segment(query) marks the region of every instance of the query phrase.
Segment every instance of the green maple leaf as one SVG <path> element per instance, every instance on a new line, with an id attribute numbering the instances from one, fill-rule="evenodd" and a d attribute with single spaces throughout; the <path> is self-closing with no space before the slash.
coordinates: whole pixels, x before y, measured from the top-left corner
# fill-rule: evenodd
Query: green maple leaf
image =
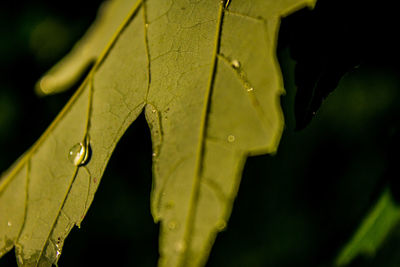
<path id="1" fill-rule="evenodd" d="M 247 156 L 276 152 L 283 127 L 283 117 L 278 100 L 283 91 L 282 79 L 275 53 L 280 18 L 306 5 L 312 6 L 315 0 L 253 0 L 233 0 L 229 1 L 207 0 L 119 0 L 111 3 L 95 25 L 68 57 L 47 74 L 38 84 L 37 90 L 46 94 L 62 91 L 75 82 L 84 68 L 97 57 L 95 64 L 81 86 L 40 139 L 0 179 L 0 257 L 15 246 L 19 266 L 50 266 L 58 261 L 65 238 L 74 225 L 80 225 L 94 196 L 107 163 L 118 141 L 126 130 L 143 110 L 151 130 L 153 146 L 153 188 L 151 196 L 152 213 L 156 222 L 161 222 L 159 266 L 199 266 L 204 264 L 216 236 L 226 225 L 239 184 L 241 172 Z"/>

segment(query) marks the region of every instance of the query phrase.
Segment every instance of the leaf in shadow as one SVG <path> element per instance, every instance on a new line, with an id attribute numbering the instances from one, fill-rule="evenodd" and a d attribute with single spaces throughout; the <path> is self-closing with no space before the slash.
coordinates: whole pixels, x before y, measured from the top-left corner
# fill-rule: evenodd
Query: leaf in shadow
<path id="1" fill-rule="evenodd" d="M 398 46 L 398 41 L 394 34 L 396 30 L 396 14 L 392 11 L 396 9 L 393 2 L 385 1 L 378 5 L 360 0 L 344 1 L 320 0 L 312 11 L 305 10 L 288 18 L 283 26 L 288 32 L 283 41 L 290 46 L 292 56 L 297 62 L 295 79 L 297 90 L 295 105 L 296 128 L 300 130 L 307 126 L 315 115 L 328 95 L 335 90 L 342 77 L 347 73 L 361 64 L 394 64 L 393 57 L 399 59 Z"/>

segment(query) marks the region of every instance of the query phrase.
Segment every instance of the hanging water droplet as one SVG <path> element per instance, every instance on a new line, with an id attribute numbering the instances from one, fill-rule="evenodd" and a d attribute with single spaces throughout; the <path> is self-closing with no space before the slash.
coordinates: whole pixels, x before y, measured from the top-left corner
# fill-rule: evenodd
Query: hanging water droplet
<path id="1" fill-rule="evenodd" d="M 171 230 L 172 230 L 176 229 L 177 225 L 178 224 L 174 221 L 170 221 L 168 224 L 168 228 Z"/>
<path id="2" fill-rule="evenodd" d="M 89 138 L 86 138 L 84 143 L 79 143 L 73 146 L 70 150 L 68 154 L 68 158 L 70 162 L 76 166 L 79 166 L 85 164 L 89 156 Z"/>
<path id="3" fill-rule="evenodd" d="M 11 228 L 12 224 L 9 220 L 7 224 L 9 228 L 10 226 Z"/>
<path id="4" fill-rule="evenodd" d="M 233 142 L 234 142 L 236 138 L 235 137 L 234 135 L 229 135 L 227 138 L 228 142 L 232 143 Z"/>
<path id="5" fill-rule="evenodd" d="M 250 87 L 251 88 L 247 88 L 247 92 L 250 92 L 254 90 L 254 88 Z"/>
<path id="6" fill-rule="evenodd" d="M 237 69 L 240 68 L 240 62 L 238 60 L 234 59 L 235 60 L 232 60 L 231 64 L 233 68 Z"/>

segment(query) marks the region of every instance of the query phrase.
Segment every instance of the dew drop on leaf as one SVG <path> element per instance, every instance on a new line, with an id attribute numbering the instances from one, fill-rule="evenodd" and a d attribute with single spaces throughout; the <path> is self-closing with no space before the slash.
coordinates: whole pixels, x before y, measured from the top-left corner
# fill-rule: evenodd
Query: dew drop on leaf
<path id="1" fill-rule="evenodd" d="M 85 143 L 79 143 L 75 145 L 69 150 L 68 157 L 69 160 L 73 165 L 78 166 L 85 164 L 88 159 L 89 153 L 89 142 L 88 138 L 86 138 Z"/>
<path id="2" fill-rule="evenodd" d="M 236 69 L 240 68 L 240 62 L 239 61 L 235 59 L 236 60 L 232 60 L 231 64 L 234 69 Z"/>
<path id="3" fill-rule="evenodd" d="M 234 135 L 229 135 L 227 138 L 228 142 L 233 143 L 235 140 L 236 139 Z"/>
<path id="4" fill-rule="evenodd" d="M 247 92 L 251 92 L 255 89 L 251 87 L 249 88 L 247 88 Z"/>
<path id="5" fill-rule="evenodd" d="M 59 244 L 57 243 L 55 244 L 56 248 L 56 261 L 55 259 L 56 263 L 59 258 L 61 254 L 61 249 Z"/>
<path id="6" fill-rule="evenodd" d="M 10 226 L 11 228 L 12 224 L 9 220 L 7 224 L 9 228 Z"/>

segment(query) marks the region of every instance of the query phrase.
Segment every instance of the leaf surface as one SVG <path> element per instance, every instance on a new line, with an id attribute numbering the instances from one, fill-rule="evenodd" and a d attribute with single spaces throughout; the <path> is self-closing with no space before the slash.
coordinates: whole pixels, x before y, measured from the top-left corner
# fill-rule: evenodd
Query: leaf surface
<path id="1" fill-rule="evenodd" d="M 35 87 L 37 94 L 44 95 L 59 93 L 70 88 L 79 80 L 86 69 L 97 59 L 107 46 L 114 35 L 119 33 L 118 29 L 128 15 L 132 5 L 133 0 L 117 0 L 119 1 L 106 0 L 99 9 L 98 16 L 96 20 L 89 29 L 83 38 L 79 41 L 68 55 L 45 74 L 37 83 Z"/>
<path id="2" fill-rule="evenodd" d="M 64 240 L 73 226 L 79 225 L 88 209 L 108 161 L 118 141 L 129 126 L 143 110 L 151 131 L 153 146 L 153 189 L 151 195 L 152 213 L 156 222 L 160 222 L 160 255 L 159 266 L 199 266 L 204 265 L 217 233 L 225 228 L 239 184 L 242 169 L 247 156 L 276 152 L 283 127 L 283 117 L 278 100 L 283 91 L 282 80 L 275 53 L 280 18 L 299 8 L 313 4 L 313 0 L 257 1 L 232 0 L 227 2 L 212 0 L 141 0 L 135 1 L 119 0 L 114 3 L 121 14 L 129 10 L 120 27 L 111 26 L 107 29 L 117 29 L 84 82 L 41 138 L 0 180 L 0 247 L 3 254 L 15 245 L 19 266 L 50 266 L 58 261 Z M 67 87 L 79 74 L 87 59 L 74 56 L 70 56 L 51 75 L 59 79 L 42 92 L 52 93 Z M 87 162 L 80 164 L 81 158 L 74 165 L 68 158 L 69 153 L 75 151 L 79 142 L 90 154 Z M 78 45 L 73 51 L 84 49 Z M 90 58 L 99 53 L 93 51 Z M 88 42 L 80 42 L 84 47 Z"/>

